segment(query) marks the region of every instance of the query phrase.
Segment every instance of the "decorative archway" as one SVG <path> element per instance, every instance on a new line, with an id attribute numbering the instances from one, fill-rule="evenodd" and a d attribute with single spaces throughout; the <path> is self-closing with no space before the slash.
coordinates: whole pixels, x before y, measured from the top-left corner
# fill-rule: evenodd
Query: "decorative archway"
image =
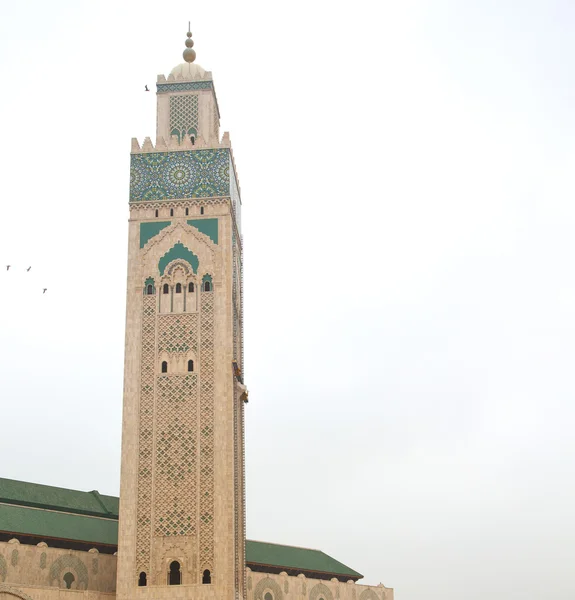
<path id="1" fill-rule="evenodd" d="M 371 589 L 366 589 L 360 594 L 359 599 L 360 600 L 380 600 L 377 594 Z"/>
<path id="2" fill-rule="evenodd" d="M 274 580 L 269 577 L 265 577 L 258 582 L 255 587 L 254 594 L 254 600 L 264 600 L 264 595 L 267 590 L 271 591 L 273 595 L 273 600 L 283 600 L 283 594 L 280 585 Z"/>
<path id="3" fill-rule="evenodd" d="M 21 591 L 16 588 L 12 587 L 8 585 L 0 584 L 0 599 L 4 593 L 5 594 L 13 596 L 21 599 L 22 600 L 34 600 L 30 596 Z"/>
<path id="4" fill-rule="evenodd" d="M 64 555 L 55 560 L 50 567 L 50 582 L 57 580 L 60 585 L 63 580 L 62 578 L 66 571 L 71 569 L 75 578 L 77 589 L 88 589 L 88 570 L 84 563 L 80 559 L 73 555 Z"/>
<path id="5" fill-rule="evenodd" d="M 309 600 L 317 600 L 321 598 L 324 600 L 333 600 L 333 595 L 330 589 L 326 585 L 322 583 L 318 583 L 312 587 L 309 593 Z"/>

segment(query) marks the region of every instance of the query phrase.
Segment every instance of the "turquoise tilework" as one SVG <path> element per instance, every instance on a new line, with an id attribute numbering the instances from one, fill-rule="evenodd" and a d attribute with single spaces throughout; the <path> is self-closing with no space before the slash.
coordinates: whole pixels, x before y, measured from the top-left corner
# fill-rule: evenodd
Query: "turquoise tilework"
<path id="1" fill-rule="evenodd" d="M 229 149 L 217 149 L 131 154 L 130 202 L 172 199 L 230 196 L 230 172 Z"/>
<path id="2" fill-rule="evenodd" d="M 140 223 L 140 248 L 143 248 L 149 239 L 156 236 L 160 231 L 169 226 L 172 223 L 168 221 L 166 222 L 148 222 Z"/>
<path id="3" fill-rule="evenodd" d="M 195 81 L 193 82 L 179 82 L 157 83 L 157 93 L 164 93 L 184 91 L 193 91 L 198 90 L 213 89 L 213 81 Z"/>
<path id="4" fill-rule="evenodd" d="M 188 220 L 187 223 L 206 235 L 217 245 L 218 243 L 218 218 L 210 218 L 208 219 L 200 219 Z"/>
<path id="5" fill-rule="evenodd" d="M 196 273 L 199 265 L 199 259 L 194 253 L 181 243 L 177 242 L 160 260 L 158 266 L 159 271 L 161 275 L 164 275 L 166 266 L 172 261 L 177 259 L 181 259 L 187 262 L 191 265 L 194 272 Z"/>

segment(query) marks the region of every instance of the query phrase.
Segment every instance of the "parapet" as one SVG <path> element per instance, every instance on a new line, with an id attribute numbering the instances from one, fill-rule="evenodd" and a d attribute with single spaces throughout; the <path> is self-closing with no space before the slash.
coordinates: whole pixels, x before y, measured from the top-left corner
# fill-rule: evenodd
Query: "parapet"
<path id="1" fill-rule="evenodd" d="M 231 143 L 229 133 L 225 132 L 221 140 L 215 143 L 209 143 L 200 135 L 195 139 L 193 145 L 189 136 L 184 136 L 181 141 L 174 134 L 167 142 L 163 137 L 157 138 L 155 147 L 149 136 L 145 138 L 141 147 L 137 138 L 132 138 L 131 145 L 131 153 L 135 154 L 155 152 L 178 151 L 188 150 L 226 148 L 231 149 Z"/>

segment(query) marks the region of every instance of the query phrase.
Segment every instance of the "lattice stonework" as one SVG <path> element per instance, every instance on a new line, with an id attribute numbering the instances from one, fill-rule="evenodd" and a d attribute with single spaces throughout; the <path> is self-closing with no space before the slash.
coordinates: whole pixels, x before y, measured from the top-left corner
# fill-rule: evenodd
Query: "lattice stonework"
<path id="1" fill-rule="evenodd" d="M 236 389 L 234 393 L 233 413 L 234 423 L 234 495 L 235 507 L 234 530 L 236 559 L 235 566 L 235 584 L 236 590 L 243 590 L 242 598 L 246 598 L 245 577 L 245 515 L 244 492 L 244 442 L 243 419 L 243 404 Z M 242 326 L 241 313 L 242 309 L 241 296 L 241 251 L 235 233 L 232 234 L 232 259 L 233 263 L 232 284 L 233 332 L 233 346 L 234 358 L 239 364 L 243 378 Z"/>
<path id="2" fill-rule="evenodd" d="M 214 565 L 214 305 L 213 292 L 201 292 L 200 352 L 201 378 L 200 389 L 200 534 L 199 538 L 200 546 L 200 572 L 206 569 L 213 571 Z"/>
<path id="3" fill-rule="evenodd" d="M 150 572 L 151 519 L 152 473 L 153 423 L 154 391 L 154 374 L 156 358 L 155 348 L 156 304 L 156 295 L 143 297 L 140 391 L 139 436 L 138 491 L 136 558 L 137 573 L 142 571 Z"/>
<path id="4" fill-rule="evenodd" d="M 213 113 L 213 126 L 215 138 L 219 140 L 219 130 L 220 122 L 219 117 L 218 110 L 216 106 L 214 106 Z"/>
<path id="5" fill-rule="evenodd" d="M 177 95 L 175 96 L 170 96 L 170 131 L 171 135 L 178 135 L 180 141 L 185 134 L 197 136 L 198 128 L 198 95 Z"/>
<path id="6" fill-rule="evenodd" d="M 197 397 L 197 374 L 172 375 L 159 375 L 157 379 L 156 428 L 156 440 L 154 474 L 155 478 L 154 493 L 154 534 L 159 536 L 195 535 L 197 519 L 197 421 L 198 402 Z"/>
<path id="7" fill-rule="evenodd" d="M 165 351 L 169 353 L 186 352 L 191 349 L 197 353 L 197 326 L 198 314 L 182 315 L 175 317 L 171 315 L 160 316 L 158 320 L 158 348 L 159 352 Z"/>

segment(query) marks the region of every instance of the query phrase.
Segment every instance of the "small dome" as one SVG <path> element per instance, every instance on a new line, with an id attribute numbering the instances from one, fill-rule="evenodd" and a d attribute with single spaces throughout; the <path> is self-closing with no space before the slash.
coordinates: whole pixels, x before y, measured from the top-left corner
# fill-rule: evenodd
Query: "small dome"
<path id="1" fill-rule="evenodd" d="M 206 75 L 206 71 L 199 65 L 195 63 L 184 62 L 171 70 L 170 74 L 177 78 L 177 77 L 181 77 L 185 79 L 204 79 Z"/>

